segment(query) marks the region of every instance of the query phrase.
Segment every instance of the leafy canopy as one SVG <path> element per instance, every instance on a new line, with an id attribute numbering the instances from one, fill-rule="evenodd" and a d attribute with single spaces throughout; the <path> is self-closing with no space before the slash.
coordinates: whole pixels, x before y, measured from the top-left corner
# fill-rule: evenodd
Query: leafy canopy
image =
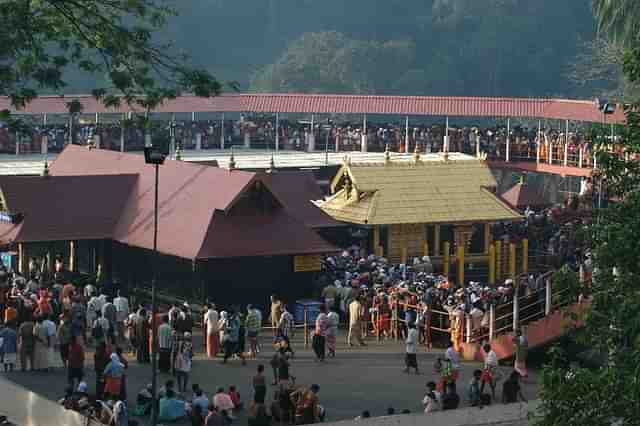
<path id="1" fill-rule="evenodd" d="M 167 0 L 1 0 L 0 6 L 0 95 L 10 97 L 13 106 L 19 108 L 41 93 L 60 93 L 69 81 L 81 75 L 90 75 L 97 79 L 93 94 L 110 107 L 123 101 L 137 104 L 148 110 L 166 99 L 175 97 L 183 90 L 199 96 L 209 97 L 218 94 L 221 89 L 220 83 L 206 71 L 190 67 L 185 56 L 173 52 L 171 43 L 158 41 L 158 33 L 175 13 Z"/>

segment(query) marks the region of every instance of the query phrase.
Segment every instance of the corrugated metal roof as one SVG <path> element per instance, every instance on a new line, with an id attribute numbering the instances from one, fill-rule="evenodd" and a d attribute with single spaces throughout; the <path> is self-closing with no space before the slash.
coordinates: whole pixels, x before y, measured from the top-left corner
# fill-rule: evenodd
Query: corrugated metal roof
<path id="1" fill-rule="evenodd" d="M 321 208 L 335 219 L 355 223 L 376 225 L 391 224 L 476 222 L 507 220 L 520 220 L 521 216 L 484 187 L 494 187 L 496 183 L 488 167 L 484 162 L 476 160 L 431 162 L 376 164 L 345 164 L 336 176 L 341 176 L 346 172 L 352 178 L 353 189 L 348 197 L 343 186 L 334 196 L 319 204 Z"/>
<path id="2" fill-rule="evenodd" d="M 304 94 L 228 94 L 213 98 L 201 98 L 193 96 L 183 96 L 166 102 L 154 111 L 160 113 L 219 112 L 298 113 L 339 114 L 382 114 L 424 116 L 498 117 L 562 119 L 590 122 L 603 122 L 603 115 L 593 101 L 557 99 L 476 97 L 389 96 L 358 95 Z M 132 111 L 145 112 L 140 108 L 132 108 L 126 105 L 113 109 L 108 109 L 88 95 L 68 95 L 63 97 L 49 97 L 45 96 L 34 99 L 23 111 L 13 111 L 18 113 L 33 114 L 67 114 L 66 104 L 75 99 L 81 101 L 85 114 L 104 113 L 124 113 Z M 606 122 L 624 122 L 624 113 L 620 107 L 616 113 L 607 117 Z M 2 97 L 0 101 L 0 109 L 12 109 L 8 98 Z"/>

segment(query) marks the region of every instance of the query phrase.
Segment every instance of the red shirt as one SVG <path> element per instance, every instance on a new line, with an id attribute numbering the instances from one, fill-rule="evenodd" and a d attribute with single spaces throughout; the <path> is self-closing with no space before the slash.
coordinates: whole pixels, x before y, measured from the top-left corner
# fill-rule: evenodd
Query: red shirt
<path id="1" fill-rule="evenodd" d="M 85 360 L 84 348 L 80 345 L 76 343 L 72 343 L 69 348 L 68 359 L 68 364 L 69 368 L 84 368 L 84 358 Z"/>

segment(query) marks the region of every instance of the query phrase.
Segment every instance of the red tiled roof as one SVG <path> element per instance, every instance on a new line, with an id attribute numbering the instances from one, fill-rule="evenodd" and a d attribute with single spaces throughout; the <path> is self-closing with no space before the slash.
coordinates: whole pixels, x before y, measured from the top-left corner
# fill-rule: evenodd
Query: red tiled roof
<path id="1" fill-rule="evenodd" d="M 518 183 L 501 195 L 501 198 L 514 208 L 518 209 L 522 209 L 528 206 L 532 207 L 541 207 L 551 204 L 544 199 L 544 198 L 536 189 L 531 186 L 526 184 Z"/>
<path id="2" fill-rule="evenodd" d="M 476 97 L 387 96 L 357 95 L 289 94 L 229 94 L 213 98 L 200 98 L 193 96 L 183 96 L 167 102 L 154 111 L 159 113 L 218 112 L 305 113 L 356 114 L 384 114 L 421 116 L 510 117 L 558 119 L 591 122 L 603 122 L 603 116 L 593 101 L 556 99 Z M 124 113 L 134 110 L 142 112 L 140 108 L 134 108 L 124 105 L 116 109 L 107 109 L 91 96 L 76 96 L 68 95 L 64 97 L 40 97 L 31 102 L 22 113 L 33 114 L 67 114 L 66 104 L 74 99 L 78 99 L 84 106 L 83 112 L 87 114 L 100 113 Z M 616 113 L 606 118 L 606 122 L 624 122 L 624 113 L 619 106 Z M 0 99 L 0 109 L 12 109 L 7 97 Z"/>
<path id="3" fill-rule="evenodd" d="M 42 177 L 0 176 L 0 189 L 5 199 L 7 208 L 11 213 L 23 213 L 24 217 L 21 223 L 14 225 L 3 223 L 0 229 L 0 241 L 4 244 L 15 242 L 27 242 L 110 238 L 113 234 L 122 210 L 132 189 L 136 183 L 138 176 L 134 174 L 115 174 L 108 176 L 51 176 L 47 178 Z"/>
<path id="4" fill-rule="evenodd" d="M 336 252 L 340 249 L 328 243 L 312 230 L 296 220 L 283 209 L 277 209 L 270 214 L 243 213 L 226 215 L 220 212 L 215 212 L 205 239 L 198 255 L 198 259 L 281 255 L 296 254 L 319 254 Z"/>
<path id="5" fill-rule="evenodd" d="M 211 220 L 212 212 L 216 210 L 227 211 L 243 191 L 253 181 L 255 173 L 236 171 L 172 160 L 168 160 L 160 167 L 159 182 L 159 219 L 158 250 L 163 253 L 193 260 L 198 254 Z M 112 238 L 125 244 L 146 248 L 153 248 L 154 176 L 154 166 L 145 164 L 143 156 L 103 150 L 90 150 L 85 147 L 68 145 L 52 164 L 49 170 L 53 176 L 72 175 L 138 173 L 139 177 L 126 204 Z"/>
<path id="6" fill-rule="evenodd" d="M 257 179 L 256 173 L 224 169 L 168 159 L 160 168 L 159 183 L 159 220 L 158 249 L 161 253 L 189 259 L 201 258 L 318 253 L 337 250 L 313 231 L 294 219 L 279 205 L 272 214 L 259 213 L 254 209 L 233 209 L 235 204 Z M 45 228 L 32 232 L 36 241 L 44 240 L 43 236 L 52 235 L 58 240 L 81 239 L 84 232 L 97 238 L 110 238 L 128 245 L 149 249 L 153 247 L 154 184 L 155 175 L 154 167 L 145 164 L 143 156 L 69 145 L 50 166 L 51 180 L 86 182 L 81 187 L 92 193 L 87 197 L 61 184 L 60 189 L 66 191 L 64 201 L 68 208 L 84 216 L 89 227 L 94 216 L 101 218 L 107 211 L 112 219 L 110 231 L 95 235 L 98 231 L 81 226 L 74 230 L 75 223 L 71 222 L 57 233 L 47 234 L 57 224 L 47 218 L 45 207 L 40 210 L 44 213 L 39 218 Z M 132 176 L 131 180 L 117 185 L 109 179 L 123 175 Z M 87 178 L 97 174 L 104 182 L 91 185 Z M 29 199 L 37 199 L 41 191 L 29 191 Z M 120 193 L 121 202 L 113 202 L 112 193 Z M 41 176 L 22 179 L 44 180 Z M 7 197 L 7 203 L 12 210 L 11 198 Z M 109 207 L 104 206 L 111 200 Z M 0 237 L 3 230 L 0 225 Z"/>
<path id="7" fill-rule="evenodd" d="M 312 172 L 308 171 L 278 171 L 273 173 L 261 173 L 260 178 L 274 195 L 285 207 L 289 214 L 310 228 L 319 228 L 343 226 L 346 225 L 336 221 L 310 201 L 323 199 L 323 193 L 316 181 Z"/>

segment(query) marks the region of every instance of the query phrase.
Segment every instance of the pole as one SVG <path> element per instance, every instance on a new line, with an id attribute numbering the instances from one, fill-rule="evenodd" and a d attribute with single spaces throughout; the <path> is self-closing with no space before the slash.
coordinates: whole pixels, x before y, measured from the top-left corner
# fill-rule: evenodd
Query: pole
<path id="1" fill-rule="evenodd" d="M 567 118 L 565 128 L 565 136 L 564 157 L 564 166 L 568 166 L 568 155 L 569 135 L 569 121 Z"/>
<path id="2" fill-rule="evenodd" d="M 409 117 L 407 114 L 405 122 L 405 153 L 409 153 Z"/>
<path id="3" fill-rule="evenodd" d="M 510 162 L 510 118 L 507 118 L 507 126 L 506 145 L 506 149 L 505 158 L 506 162 Z"/>
<path id="4" fill-rule="evenodd" d="M 516 332 L 519 328 L 519 294 L 518 296 L 519 290 L 519 286 L 517 282 L 514 282 L 514 286 L 513 307 L 513 331 Z"/>
<path id="5" fill-rule="evenodd" d="M 275 151 L 278 152 L 279 150 L 279 115 L 276 111 L 275 118 Z"/>
<path id="6" fill-rule="evenodd" d="M 488 282 L 491 286 L 495 284 L 496 254 L 495 246 L 492 242 L 489 247 L 489 273 Z"/>
<path id="7" fill-rule="evenodd" d="M 221 130 L 220 145 L 220 149 L 223 150 L 225 149 L 225 138 L 224 117 L 224 113 L 222 113 L 221 118 Z"/>
<path id="8" fill-rule="evenodd" d="M 367 134 L 367 124 L 366 113 L 363 117 L 363 130 L 361 138 L 361 152 L 366 152 L 368 151 L 368 147 L 367 145 L 368 141 Z"/>
<path id="9" fill-rule="evenodd" d="M 450 243 L 446 240 L 443 244 L 443 274 L 447 279 L 449 274 L 450 252 Z"/>
<path id="10" fill-rule="evenodd" d="M 522 242 L 522 272 L 524 273 L 528 273 L 528 239 L 523 239 Z"/>
<path id="11" fill-rule="evenodd" d="M 515 243 L 510 243 L 509 246 L 509 277 L 514 280 L 516 279 L 516 248 Z"/>
<path id="12" fill-rule="evenodd" d="M 457 258 L 458 256 L 458 278 L 459 284 L 463 289 L 465 286 L 465 272 L 464 268 L 465 262 L 465 249 L 464 244 L 459 244 L 458 249 Z"/>
<path id="13" fill-rule="evenodd" d="M 154 260 L 156 264 L 152 272 L 152 319 L 152 340 L 153 344 L 151 348 L 152 362 L 151 366 L 152 370 L 152 392 L 153 400 L 151 409 L 152 411 L 152 420 L 151 424 L 154 426 L 157 424 L 158 416 L 158 406 L 156 402 L 157 394 L 157 344 L 158 346 L 156 325 L 157 309 L 156 288 L 158 256 L 157 246 L 158 230 L 158 203 L 159 173 L 159 164 L 155 164 L 154 213 L 154 225 L 153 244 Z"/>
<path id="14" fill-rule="evenodd" d="M 495 337 L 495 307 L 493 303 L 491 303 L 489 309 L 489 341 L 492 341 Z"/>
<path id="15" fill-rule="evenodd" d="M 541 120 L 539 120 L 538 123 L 538 128 L 536 144 L 536 162 L 540 164 L 540 159 L 541 139 Z"/>

